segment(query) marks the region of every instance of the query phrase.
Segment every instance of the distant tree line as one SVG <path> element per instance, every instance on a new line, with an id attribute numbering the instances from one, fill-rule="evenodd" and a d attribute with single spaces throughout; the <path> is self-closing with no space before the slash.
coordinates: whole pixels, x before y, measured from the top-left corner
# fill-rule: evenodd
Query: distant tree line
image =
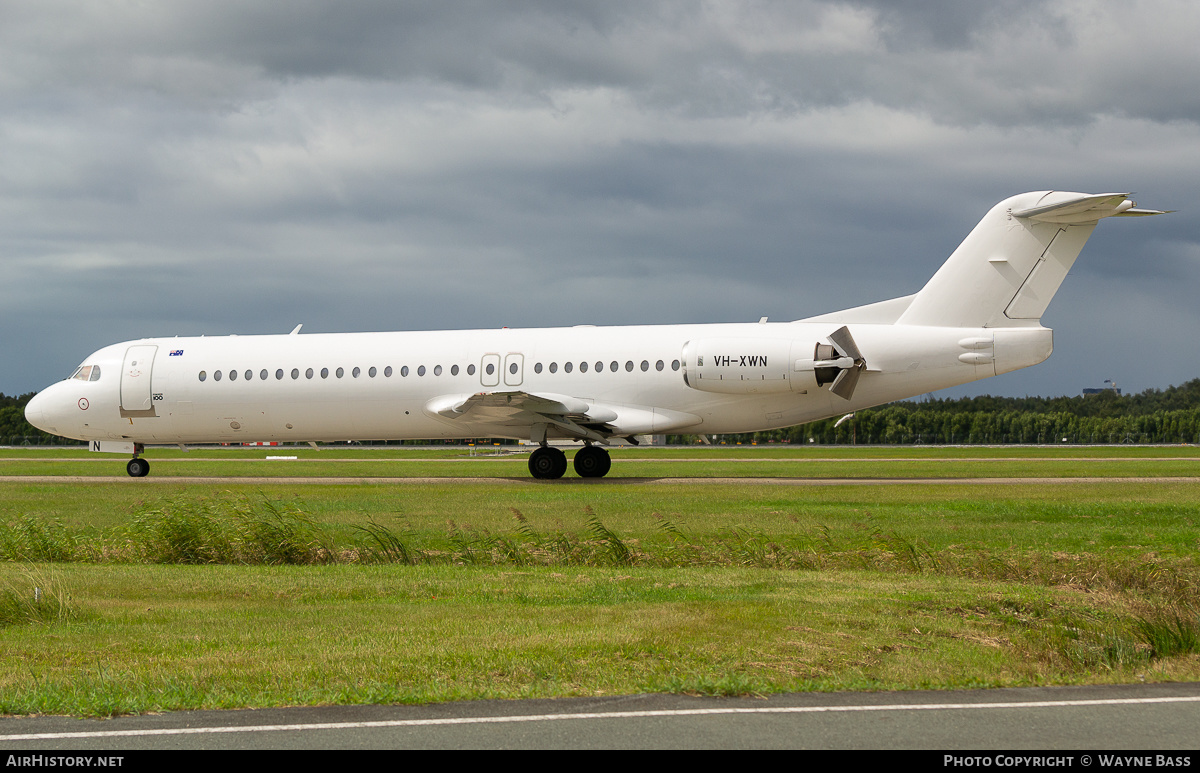
<path id="1" fill-rule="evenodd" d="M 1119 395 L 1112 391 L 1087 396 L 1046 398 L 1038 397 L 1013 398 L 984 396 L 970 398 L 905 401 L 860 411 L 834 428 L 840 417 L 773 431 L 720 436 L 725 443 L 880 444 L 1007 444 L 1062 443 L 1107 444 L 1136 443 L 1200 443 L 1200 379 L 1162 390 L 1150 389 L 1137 394 Z M 699 436 L 670 436 L 669 442 L 698 442 Z"/>
<path id="2" fill-rule="evenodd" d="M 990 396 L 898 402 L 859 412 L 835 428 L 838 417 L 774 431 L 719 436 L 725 443 L 870 444 L 1026 444 L 1073 443 L 1096 444 L 1144 443 L 1200 443 L 1200 378 L 1179 385 L 1123 396 L 1109 390 L 1096 395 L 1046 398 L 1038 397 L 1011 398 Z M 0 393 L 0 445 L 74 445 L 80 442 L 61 438 L 37 430 L 24 420 L 24 407 L 35 393 L 12 397 Z M 699 435 L 670 435 L 668 443 L 697 443 Z"/>

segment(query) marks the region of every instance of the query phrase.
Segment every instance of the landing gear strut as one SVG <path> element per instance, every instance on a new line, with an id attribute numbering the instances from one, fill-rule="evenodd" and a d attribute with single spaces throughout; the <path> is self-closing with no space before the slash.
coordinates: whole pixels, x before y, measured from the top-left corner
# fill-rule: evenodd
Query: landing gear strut
<path id="1" fill-rule="evenodd" d="M 543 479 L 559 479 L 565 474 L 568 464 L 565 454 L 559 449 L 548 446 L 541 446 L 532 453 L 529 460 L 529 470 L 534 478 Z"/>
<path id="2" fill-rule="evenodd" d="M 611 457 L 604 448 L 593 445 L 587 445 L 578 451 L 574 458 L 574 467 L 577 474 L 586 478 L 597 478 L 605 476 L 611 467 Z"/>
<path id="3" fill-rule="evenodd" d="M 140 454 L 144 453 L 144 445 L 136 442 L 133 446 L 133 458 L 127 465 L 127 472 L 129 476 L 137 478 L 144 477 L 149 473 L 150 466 L 147 460 L 140 458 Z M 93 450 L 99 450 L 94 443 Z"/>

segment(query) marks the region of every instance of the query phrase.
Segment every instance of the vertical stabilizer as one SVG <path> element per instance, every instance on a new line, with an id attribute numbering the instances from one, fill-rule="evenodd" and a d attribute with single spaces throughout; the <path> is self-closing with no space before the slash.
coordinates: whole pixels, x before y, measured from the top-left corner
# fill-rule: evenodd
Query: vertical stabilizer
<path id="1" fill-rule="evenodd" d="M 1162 214 L 1153 210 L 1138 209 L 1126 194 L 1090 194 L 1050 191 L 1019 194 L 996 205 L 970 233 L 897 320 L 897 324 L 968 327 L 1033 326 L 1039 320 L 1101 217 Z"/>

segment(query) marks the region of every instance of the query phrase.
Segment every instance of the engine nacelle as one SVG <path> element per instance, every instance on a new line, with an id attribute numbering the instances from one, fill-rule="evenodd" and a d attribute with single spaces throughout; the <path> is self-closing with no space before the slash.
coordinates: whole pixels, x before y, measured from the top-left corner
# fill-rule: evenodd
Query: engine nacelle
<path id="1" fill-rule="evenodd" d="M 712 338 L 689 341 L 683 348 L 684 380 L 688 386 L 702 391 L 733 394 L 777 393 L 791 391 L 789 376 L 792 341 L 784 339 L 749 338 Z"/>

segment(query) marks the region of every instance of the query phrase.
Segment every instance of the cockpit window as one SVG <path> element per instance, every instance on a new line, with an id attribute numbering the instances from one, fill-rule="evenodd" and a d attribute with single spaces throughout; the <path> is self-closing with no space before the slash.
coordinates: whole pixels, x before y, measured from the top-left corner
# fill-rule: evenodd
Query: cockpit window
<path id="1" fill-rule="evenodd" d="M 100 380 L 101 370 L 99 366 L 87 365 L 82 365 L 72 374 L 71 379 L 85 381 L 96 381 Z"/>

